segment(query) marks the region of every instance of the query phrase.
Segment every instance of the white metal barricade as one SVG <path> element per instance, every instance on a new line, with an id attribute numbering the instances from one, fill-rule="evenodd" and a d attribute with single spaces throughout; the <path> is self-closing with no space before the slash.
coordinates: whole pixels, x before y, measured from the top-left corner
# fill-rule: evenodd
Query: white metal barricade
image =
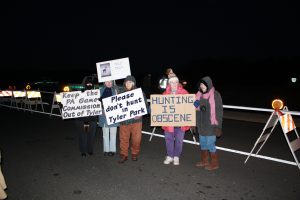
<path id="1" fill-rule="evenodd" d="M 36 109 L 37 111 L 38 105 L 40 105 L 43 112 L 44 112 L 43 101 L 42 103 L 41 92 L 39 91 L 26 91 L 26 98 L 24 104 L 25 102 L 26 108 L 28 107 L 32 112 L 33 108 L 32 110 L 32 105 L 36 106 L 35 107 L 35 111 Z"/>
<path id="2" fill-rule="evenodd" d="M 13 97 L 11 102 L 11 106 L 15 105 L 15 107 L 20 108 L 23 108 L 23 105 L 25 105 L 24 102 L 26 98 L 26 92 L 24 91 L 13 91 Z M 19 106 L 20 103 L 20 107 Z"/>
<path id="3" fill-rule="evenodd" d="M 54 92 L 54 94 L 52 102 L 50 117 L 52 116 L 53 110 L 54 109 L 58 109 L 59 111 L 60 116 L 61 114 L 61 94 L 59 93 Z"/>
<path id="4" fill-rule="evenodd" d="M 7 103 L 11 104 L 12 98 L 12 91 L 8 90 L 2 90 L 4 91 L 0 91 L 0 102 L 1 104 L 5 104 Z"/>
<path id="5" fill-rule="evenodd" d="M 297 157 L 295 153 L 299 148 L 300 150 L 300 139 L 298 134 L 296 128 L 295 124 L 292 118 L 292 115 L 288 113 L 284 114 L 280 111 L 278 111 L 274 110 L 268 120 L 262 132 L 259 137 L 256 141 L 250 153 L 247 157 L 244 163 L 246 163 L 259 143 L 262 143 L 257 151 L 256 150 L 255 157 L 258 154 L 268 139 L 271 135 L 279 120 L 288 145 L 296 163 L 296 164 L 300 170 L 300 166 Z M 294 131 L 296 134 L 296 139 L 292 141 L 290 141 L 287 134 L 289 134 Z M 284 111 L 288 111 L 288 108 L 285 106 L 283 110 Z"/>

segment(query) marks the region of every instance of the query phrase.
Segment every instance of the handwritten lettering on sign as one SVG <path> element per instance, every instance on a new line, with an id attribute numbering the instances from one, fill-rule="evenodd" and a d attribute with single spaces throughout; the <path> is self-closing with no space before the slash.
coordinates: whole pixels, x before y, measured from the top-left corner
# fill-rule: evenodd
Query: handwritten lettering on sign
<path id="1" fill-rule="evenodd" d="M 93 116 L 102 114 L 102 110 L 101 103 L 99 100 L 100 94 L 99 90 L 87 90 L 84 92 L 79 91 L 69 92 L 65 92 L 61 93 L 62 101 L 61 99 L 62 106 L 63 104 L 62 111 L 62 117 L 63 119 L 74 118 Z"/>
<path id="2" fill-rule="evenodd" d="M 120 58 L 122 59 L 117 59 L 108 61 L 100 62 L 96 63 L 97 72 L 98 78 L 98 82 L 103 82 L 111 80 L 116 80 L 125 78 L 127 75 L 131 75 L 130 67 L 129 58 Z"/>
<path id="3" fill-rule="evenodd" d="M 150 99 L 151 109 L 151 126 L 196 126 L 196 111 L 193 103 L 195 99 L 195 94 L 186 94 L 184 95 L 151 95 Z"/>
<path id="4" fill-rule="evenodd" d="M 130 119 L 139 116 L 146 115 L 147 111 L 146 107 L 142 90 L 140 88 L 133 90 L 116 95 L 111 97 L 105 98 L 104 97 L 103 102 L 104 110 L 108 125 L 116 123 Z"/>

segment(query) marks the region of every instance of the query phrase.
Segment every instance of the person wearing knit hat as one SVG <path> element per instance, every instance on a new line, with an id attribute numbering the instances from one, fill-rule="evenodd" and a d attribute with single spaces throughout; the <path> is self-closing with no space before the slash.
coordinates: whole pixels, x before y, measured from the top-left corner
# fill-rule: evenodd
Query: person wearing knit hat
<path id="1" fill-rule="evenodd" d="M 175 81 L 179 83 L 179 80 L 175 73 L 172 73 L 168 75 L 168 83 L 173 81 L 174 82 Z"/>
<path id="2" fill-rule="evenodd" d="M 168 126 L 163 126 L 162 128 L 164 131 L 166 145 L 167 155 L 165 158 L 166 159 L 162 162 L 165 164 L 169 164 L 173 162 L 174 165 L 179 165 L 179 159 L 181 155 L 182 152 L 183 142 L 185 131 L 189 130 L 189 126 L 176 127 Z M 169 79 L 168 81 L 168 85 L 163 95 L 167 95 L 171 94 L 175 95 L 184 94 L 189 94 L 182 86 L 179 82 L 178 78 L 175 74 L 171 74 Z"/>
<path id="3" fill-rule="evenodd" d="M 170 78 L 172 76 L 176 76 L 176 74 L 174 73 L 172 68 L 170 68 L 166 69 L 166 72 L 165 72 L 168 78 Z"/>
<path id="4" fill-rule="evenodd" d="M 140 152 L 140 147 L 142 135 L 142 117 L 140 116 L 120 122 L 120 133 L 119 137 L 120 141 L 120 159 L 118 162 L 121 164 L 128 160 L 129 149 L 130 143 L 130 137 L 131 139 L 131 157 L 132 161 L 136 161 L 138 160 L 138 156 Z M 136 85 L 136 80 L 134 76 L 129 75 L 125 78 L 124 83 L 124 92 L 130 91 L 137 88 Z M 147 102 L 145 95 L 144 96 L 144 101 Z"/>
<path id="5" fill-rule="evenodd" d="M 216 137 L 220 137 L 222 133 L 223 106 L 222 99 L 220 93 L 216 91 L 213 85 L 210 77 L 206 76 L 199 81 L 197 86 L 199 90 L 196 95 L 196 101 L 193 103 L 196 108 L 196 123 L 199 136 L 201 155 L 201 160 L 195 165 L 198 167 L 205 167 L 206 170 L 214 170 L 219 168 L 219 164 L 217 155 L 216 150 L 215 141 L 216 143 Z M 211 158 L 209 162 L 209 157 Z"/>

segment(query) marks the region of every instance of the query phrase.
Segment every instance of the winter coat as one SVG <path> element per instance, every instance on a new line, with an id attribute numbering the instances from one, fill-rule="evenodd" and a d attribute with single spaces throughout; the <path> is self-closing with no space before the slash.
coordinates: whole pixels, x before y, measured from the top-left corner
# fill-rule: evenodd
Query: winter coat
<path id="1" fill-rule="evenodd" d="M 181 84 L 178 84 L 178 88 L 175 95 L 178 94 L 189 94 L 182 86 Z M 162 129 L 167 132 L 174 132 L 174 127 L 170 126 L 163 126 Z M 164 93 L 163 91 L 163 95 L 165 95 L 172 94 L 171 90 L 171 86 L 169 85 L 168 85 L 165 91 Z M 190 126 L 183 126 L 181 127 L 180 127 L 183 132 L 184 130 L 184 132 L 190 129 Z"/>
<path id="2" fill-rule="evenodd" d="M 215 90 L 214 89 L 211 78 L 209 77 L 203 77 L 199 82 L 199 86 L 201 82 L 204 83 L 207 87 L 207 91 L 205 94 L 200 91 L 196 94 L 196 100 L 199 100 L 200 106 L 196 109 L 196 123 L 198 131 L 199 134 L 203 136 L 214 136 L 218 134 L 216 132 L 221 130 L 222 128 L 223 112 L 223 105 L 221 96 L 219 92 Z M 211 106 L 209 100 L 209 98 L 207 99 L 203 97 L 203 96 L 199 99 L 200 94 L 204 95 L 213 89 L 214 90 L 213 95 L 214 93 L 215 111 L 215 118 L 217 122 L 217 124 L 212 124 L 211 119 Z"/>
<path id="3" fill-rule="evenodd" d="M 109 125 L 107 123 L 104 111 L 103 109 L 102 115 L 99 115 L 99 127 L 104 127 L 105 124 L 105 127 L 118 127 L 119 125 L 119 123 L 117 123 Z M 114 86 L 111 88 L 112 92 L 112 96 L 116 95 L 120 92 L 118 92 L 118 88 L 115 86 Z M 106 87 L 101 88 L 99 89 L 100 91 L 100 98 L 101 98 Z"/>
<path id="4" fill-rule="evenodd" d="M 135 83 L 132 89 L 131 90 L 137 89 L 136 88 L 136 79 L 132 76 L 130 75 L 126 77 L 124 81 L 123 88 L 120 89 L 120 93 L 128 92 L 130 90 L 126 90 L 126 89 L 125 85 L 126 81 L 131 81 Z M 120 125 L 128 125 L 130 124 L 142 122 L 142 116 L 137 119 L 133 118 L 120 122 Z M 148 110 L 147 98 L 146 97 L 144 93 L 143 91 L 143 93 L 144 101 L 146 105 L 146 109 Z"/>
<path id="5" fill-rule="evenodd" d="M 75 119 L 82 122 L 85 124 L 94 123 L 96 123 L 98 120 L 98 116 L 87 116 L 85 117 L 80 117 Z M 85 92 L 86 90 L 90 90 L 94 89 L 94 85 L 89 87 L 87 87 L 84 83 L 84 87 L 81 91 L 81 92 Z M 89 82 L 88 80 L 85 82 Z"/>

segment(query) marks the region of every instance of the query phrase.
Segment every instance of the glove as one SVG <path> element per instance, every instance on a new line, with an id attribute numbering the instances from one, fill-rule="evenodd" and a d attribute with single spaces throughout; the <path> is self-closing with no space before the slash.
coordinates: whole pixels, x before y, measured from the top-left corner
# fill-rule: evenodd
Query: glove
<path id="1" fill-rule="evenodd" d="M 198 108 L 200 106 L 200 102 L 201 101 L 197 100 L 193 103 L 196 108 Z"/>
<path id="2" fill-rule="evenodd" d="M 214 127 L 214 132 L 216 135 L 216 137 L 221 137 L 222 133 L 222 129 L 218 128 L 219 127 Z"/>
<path id="3" fill-rule="evenodd" d="M 192 126 L 190 129 L 190 130 L 193 134 L 194 136 L 196 134 L 197 130 L 196 126 Z"/>

